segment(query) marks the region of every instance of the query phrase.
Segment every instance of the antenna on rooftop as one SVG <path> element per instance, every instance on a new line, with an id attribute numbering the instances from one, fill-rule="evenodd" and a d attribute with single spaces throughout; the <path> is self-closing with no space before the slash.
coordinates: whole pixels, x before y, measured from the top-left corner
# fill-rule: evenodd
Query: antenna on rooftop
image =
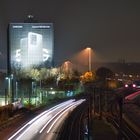
<path id="1" fill-rule="evenodd" d="M 25 23 L 34 23 L 38 22 L 38 21 L 34 19 L 34 15 L 30 14 L 28 16 L 27 14 L 27 19 L 24 20 Z"/>
<path id="2" fill-rule="evenodd" d="M 28 20 L 29 19 L 33 19 L 35 17 L 32 15 L 27 15 Z"/>

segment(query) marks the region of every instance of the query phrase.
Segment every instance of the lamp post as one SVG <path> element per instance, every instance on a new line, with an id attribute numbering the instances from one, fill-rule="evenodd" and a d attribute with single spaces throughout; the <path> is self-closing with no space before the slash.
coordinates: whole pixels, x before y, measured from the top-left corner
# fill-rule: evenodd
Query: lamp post
<path id="1" fill-rule="evenodd" d="M 70 66 L 71 62 L 69 61 L 64 62 L 64 65 L 63 65 L 65 76 L 68 78 L 70 75 Z"/>
<path id="2" fill-rule="evenodd" d="M 15 94 L 16 92 L 15 97 L 17 100 L 18 98 L 18 81 L 16 81 L 16 87 L 15 92 L 16 90 Z"/>
<path id="3" fill-rule="evenodd" d="M 8 104 L 11 103 L 11 81 L 10 77 L 6 77 L 5 79 L 7 80 L 7 86 L 8 84 L 7 89 L 8 93 L 7 91 L 7 96 L 5 97 L 6 99 L 5 101 L 7 105 L 7 99 L 8 97 Z"/>
<path id="4" fill-rule="evenodd" d="M 88 103 L 89 101 L 88 108 L 88 140 L 90 140 L 90 131 L 91 125 L 90 127 L 91 119 L 91 110 L 92 112 L 91 108 L 92 110 L 91 105 L 91 95 L 92 94 L 88 93 L 88 101 L 89 99 Z M 88 71 L 91 72 L 91 48 L 87 47 L 89 48 L 86 48 L 86 49 L 88 53 Z"/>
<path id="5" fill-rule="evenodd" d="M 88 69 L 90 73 L 91 71 L 91 48 L 87 48 L 88 54 Z"/>

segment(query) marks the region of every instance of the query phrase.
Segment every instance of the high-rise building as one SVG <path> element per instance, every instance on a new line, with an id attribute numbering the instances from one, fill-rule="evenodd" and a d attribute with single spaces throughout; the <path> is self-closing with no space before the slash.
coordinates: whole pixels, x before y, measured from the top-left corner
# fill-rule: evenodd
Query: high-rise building
<path id="1" fill-rule="evenodd" d="M 34 68 L 39 68 L 48 67 L 48 68 L 52 67 L 53 55 L 53 47 L 54 43 L 53 34 L 53 24 L 51 23 L 11 23 L 9 24 L 8 33 L 8 78 L 7 76 L 8 82 L 8 86 L 7 95 L 9 103 L 14 101 L 18 98 L 28 97 L 29 99 L 29 103 L 31 100 L 31 96 L 35 98 L 34 85 L 35 85 L 32 77 L 29 78 L 31 79 L 30 83 L 22 82 L 22 80 L 27 78 L 25 74 L 22 73 L 30 71 Z"/>
<path id="2" fill-rule="evenodd" d="M 53 46 L 54 42 L 53 37 L 53 24 L 51 23 L 10 23 L 9 28 L 9 65 L 10 73 L 12 73 L 18 69 L 24 69 L 28 68 L 29 69 L 35 66 L 40 67 L 46 66 L 50 67 L 52 66 L 53 54 Z"/>

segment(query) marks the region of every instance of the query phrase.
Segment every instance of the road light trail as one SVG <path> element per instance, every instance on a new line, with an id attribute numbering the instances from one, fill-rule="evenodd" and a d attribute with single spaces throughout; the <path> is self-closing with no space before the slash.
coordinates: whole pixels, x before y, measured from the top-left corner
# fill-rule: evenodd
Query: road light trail
<path id="1" fill-rule="evenodd" d="M 72 107 L 77 105 L 78 104 L 82 103 L 82 102 L 86 100 L 80 100 L 76 102 L 74 102 L 65 107 L 53 116 L 43 127 L 40 131 L 39 133 L 43 133 L 42 132 L 53 119 L 53 122 L 55 118 L 58 117 L 60 116 L 58 115 L 63 116 L 60 114 L 65 114 L 62 112 L 66 111 L 65 112 L 69 110 L 71 107 L 72 105 Z M 58 119 L 57 118 L 57 120 L 58 120 Z"/>
<path id="2" fill-rule="evenodd" d="M 45 121 L 49 120 L 50 117 L 51 119 L 51 112 L 53 116 L 53 112 L 56 113 L 54 112 L 58 110 L 59 112 L 59 109 L 64 107 L 65 106 L 70 104 L 74 101 L 76 100 L 70 100 L 65 102 L 64 102 L 51 108 L 50 109 L 45 111 L 30 121 L 26 124 L 12 136 L 7 140 L 15 140 L 16 139 L 17 140 L 21 138 L 21 136 L 22 136 L 27 133 L 28 134 L 27 130 L 28 130 L 33 126 L 31 125 L 35 125 L 38 121 L 38 124 L 40 122 L 41 123 L 41 119 L 44 120 L 47 120 Z M 41 124 L 40 125 L 43 126 Z M 46 119 L 45 118 L 46 116 Z"/>
<path id="3" fill-rule="evenodd" d="M 71 104 L 65 107 L 54 115 L 43 127 L 40 131 L 39 133 L 43 133 L 42 132 L 51 121 L 59 114 L 64 110 L 70 106 L 74 104 Z"/>
<path id="4" fill-rule="evenodd" d="M 70 109 L 79 105 L 84 101 L 86 100 L 81 100 L 77 102 L 70 106 L 66 109 L 60 114 L 59 115 L 53 122 L 51 126 L 49 128 L 47 132 L 48 134 L 56 122 L 60 119 L 60 117 L 70 110 Z"/>

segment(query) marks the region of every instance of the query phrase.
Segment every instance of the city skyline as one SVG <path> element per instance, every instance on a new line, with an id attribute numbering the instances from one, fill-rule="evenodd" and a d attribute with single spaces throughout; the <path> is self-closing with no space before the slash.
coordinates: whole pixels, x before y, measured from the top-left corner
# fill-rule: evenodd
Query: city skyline
<path id="1" fill-rule="evenodd" d="M 87 47 L 91 47 L 95 52 L 97 56 L 98 61 L 112 62 L 116 62 L 120 59 L 124 59 L 128 62 L 140 62 L 139 52 L 140 50 L 140 44 L 139 35 L 140 29 L 139 25 L 140 21 L 139 17 L 140 13 L 140 8 L 139 10 L 140 2 L 138 1 L 110 1 L 112 0 L 104 1 L 97 1 L 93 0 L 83 1 L 72 1 L 66 2 L 63 0 L 59 1 L 59 2 L 55 0 L 51 1 L 46 1 L 42 0 L 34 2 L 33 0 L 23 1 L 14 0 L 12 1 L 5 0 L 0 3 L 0 10 L 1 8 L 0 17 L 0 31 L 1 29 L 0 38 L 0 68 L 6 68 L 7 48 L 7 42 L 6 35 L 8 23 L 13 22 L 23 22 L 26 18 L 28 14 L 33 14 L 36 20 L 40 22 L 49 22 L 54 23 L 54 62 L 62 62 L 71 58 L 83 49 Z"/>

